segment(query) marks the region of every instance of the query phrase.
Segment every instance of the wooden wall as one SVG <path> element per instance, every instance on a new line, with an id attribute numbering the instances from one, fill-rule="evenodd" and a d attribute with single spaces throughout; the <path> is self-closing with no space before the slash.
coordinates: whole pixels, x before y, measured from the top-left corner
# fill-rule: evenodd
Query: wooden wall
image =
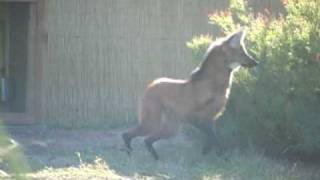
<path id="1" fill-rule="evenodd" d="M 41 105 L 41 119 L 52 124 L 72 127 L 98 125 L 115 126 L 128 122 L 132 122 L 136 119 L 137 105 L 146 84 L 156 77 L 165 76 L 180 78 L 186 77 L 195 65 L 191 62 L 191 52 L 184 44 L 194 36 L 203 33 L 213 33 L 213 26 L 207 24 L 207 14 L 215 10 L 225 8 L 229 1 L 205 0 L 84 0 L 53 0 L 48 2 L 48 58 L 42 62 Z"/>

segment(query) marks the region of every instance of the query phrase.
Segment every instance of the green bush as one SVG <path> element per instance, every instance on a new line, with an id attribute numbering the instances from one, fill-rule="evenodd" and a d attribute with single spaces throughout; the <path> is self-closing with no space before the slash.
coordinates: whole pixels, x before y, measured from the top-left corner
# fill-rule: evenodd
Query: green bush
<path id="1" fill-rule="evenodd" d="M 243 69 L 236 74 L 230 99 L 225 114 L 218 123 L 218 132 L 222 139 L 230 145 L 256 145 L 278 153 L 285 152 L 292 152 L 315 153 L 320 152 L 320 139 L 316 138 L 320 131 L 320 22 L 320 1 L 314 0 L 288 0 L 283 2 L 285 14 L 272 14 L 267 10 L 260 13 L 255 13 L 244 0 L 231 0 L 229 8 L 209 15 L 209 23 L 220 28 L 222 32 L 226 34 L 235 30 L 242 26 L 246 26 L 248 31 L 246 42 L 249 50 L 260 62 L 259 67 L 249 70 Z M 187 44 L 197 59 L 201 60 L 198 54 L 203 52 L 208 45 L 208 41 L 202 40 L 202 44 L 197 41 L 198 36 Z"/>

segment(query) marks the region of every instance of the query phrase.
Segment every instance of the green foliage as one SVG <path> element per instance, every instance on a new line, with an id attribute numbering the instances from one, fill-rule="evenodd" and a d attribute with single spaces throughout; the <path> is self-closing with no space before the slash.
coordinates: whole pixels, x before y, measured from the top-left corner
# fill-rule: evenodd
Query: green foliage
<path id="1" fill-rule="evenodd" d="M 191 49 L 192 51 L 193 58 L 197 63 L 200 60 L 202 60 L 206 50 L 209 45 L 213 40 L 211 35 L 200 35 L 195 37 L 190 41 L 187 42 L 187 47 Z"/>
<path id="2" fill-rule="evenodd" d="M 23 180 L 25 179 L 22 174 L 30 171 L 30 168 L 26 161 L 26 159 L 22 152 L 21 147 L 20 149 L 19 144 L 8 136 L 5 129 L 2 124 L 2 120 L 0 118 L 0 179 L 8 179 L 8 175 L 4 170 L 8 171 L 8 172 L 16 177 L 13 179 L 19 179 Z"/>
<path id="3" fill-rule="evenodd" d="M 280 152 L 294 152 L 315 153 L 320 151 L 320 141 L 315 138 L 320 129 L 320 77 L 320 10 L 319 12 L 320 2 L 316 0 L 293 0 L 283 1 L 287 15 L 279 14 L 271 14 L 267 11 L 255 14 L 244 0 L 231 0 L 229 9 L 209 15 L 209 23 L 219 27 L 225 33 L 231 32 L 242 26 L 246 26 L 248 30 L 247 40 L 246 44 L 251 53 L 261 62 L 257 68 L 250 70 L 243 70 L 236 74 L 233 90 L 223 121 L 219 121 L 221 135 L 229 142 L 244 144 L 248 141 L 257 145 Z M 196 51 L 192 43 L 189 47 Z"/>

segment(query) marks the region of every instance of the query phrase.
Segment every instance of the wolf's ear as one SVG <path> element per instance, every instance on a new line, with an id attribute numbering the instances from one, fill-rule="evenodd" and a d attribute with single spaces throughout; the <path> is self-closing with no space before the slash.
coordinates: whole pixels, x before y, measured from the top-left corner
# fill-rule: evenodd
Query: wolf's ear
<path id="1" fill-rule="evenodd" d="M 241 29 L 234 33 L 227 39 L 227 44 L 228 42 L 229 47 L 237 49 L 240 48 L 242 42 L 243 42 L 246 32 L 245 33 L 245 29 L 243 26 Z"/>

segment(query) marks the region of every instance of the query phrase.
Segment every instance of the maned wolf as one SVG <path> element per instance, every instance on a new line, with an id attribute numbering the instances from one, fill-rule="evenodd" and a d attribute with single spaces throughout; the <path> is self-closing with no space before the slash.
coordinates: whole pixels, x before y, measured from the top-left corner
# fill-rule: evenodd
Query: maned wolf
<path id="1" fill-rule="evenodd" d="M 214 122 L 223 112 L 229 96 L 232 80 L 233 72 L 241 66 L 246 67 L 252 67 L 258 64 L 247 52 L 243 42 L 245 35 L 245 31 L 243 28 L 226 37 L 219 39 L 211 44 L 204 55 L 204 61 L 192 73 L 189 78 L 184 80 L 165 78 L 160 78 L 153 81 L 146 89 L 142 102 L 141 110 L 139 114 L 139 125 L 122 135 L 125 144 L 129 152 L 132 150 L 131 141 L 134 137 L 141 136 L 146 136 L 144 141 L 147 148 L 156 160 L 158 155 L 153 146 L 153 143 L 161 139 L 165 139 L 171 137 L 177 130 L 181 122 L 187 122 L 192 124 L 205 134 L 206 138 L 202 153 L 204 154 L 208 153 L 217 141 L 213 128 Z"/>

